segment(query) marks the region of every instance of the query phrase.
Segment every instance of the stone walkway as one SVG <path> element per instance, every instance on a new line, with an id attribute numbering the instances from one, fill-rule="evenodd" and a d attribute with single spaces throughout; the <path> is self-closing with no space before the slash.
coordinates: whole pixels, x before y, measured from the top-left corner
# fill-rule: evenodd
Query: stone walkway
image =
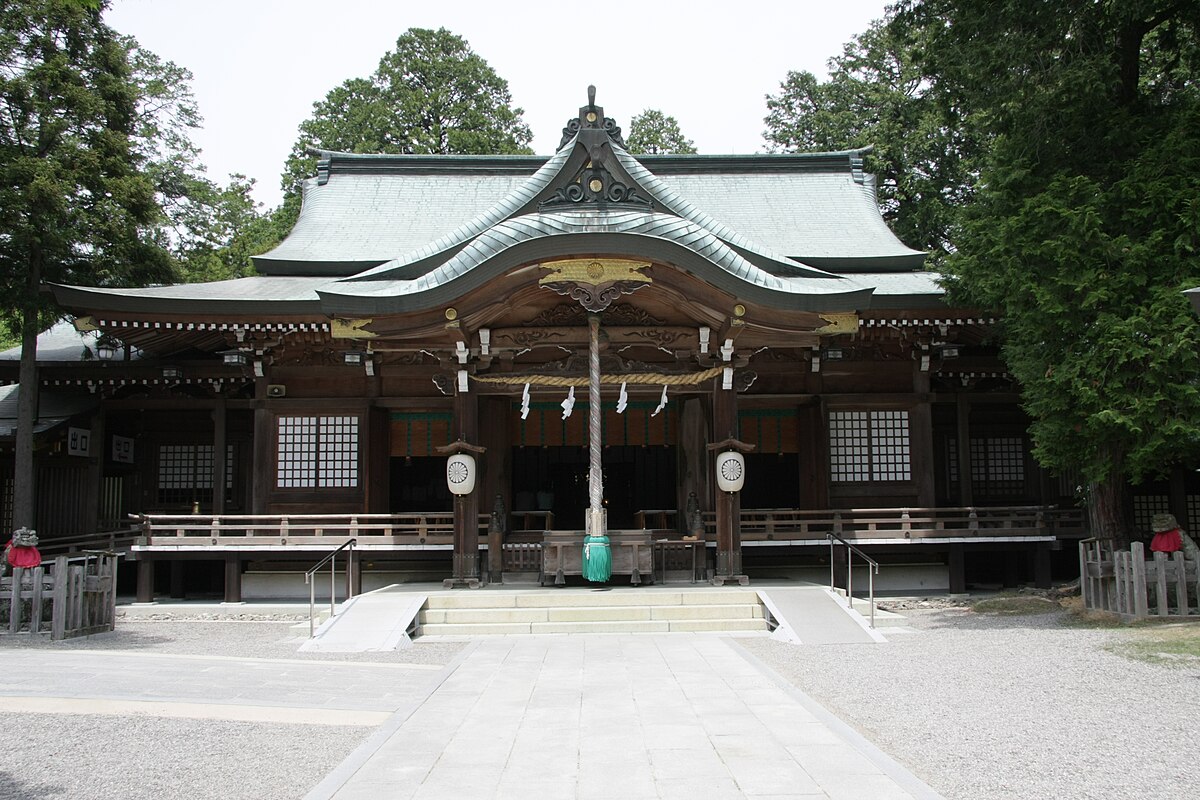
<path id="1" fill-rule="evenodd" d="M 364 800 L 378 798 L 545 797 L 714 800 L 725 798 L 938 798 L 936 792 L 726 638 L 702 635 L 535 636 L 482 638 L 465 651 L 426 697 L 400 710 L 307 796 L 309 800 Z"/>

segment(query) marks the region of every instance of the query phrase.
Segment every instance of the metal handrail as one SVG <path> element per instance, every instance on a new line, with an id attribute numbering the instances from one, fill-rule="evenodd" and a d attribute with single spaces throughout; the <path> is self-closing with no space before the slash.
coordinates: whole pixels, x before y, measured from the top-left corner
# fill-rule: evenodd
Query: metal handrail
<path id="1" fill-rule="evenodd" d="M 356 543 L 356 538 L 350 538 L 305 573 L 305 583 L 310 586 L 310 607 L 309 611 L 310 639 L 315 635 L 314 617 L 315 613 L 315 585 L 314 576 L 326 563 L 330 564 L 331 587 L 330 602 L 330 616 L 334 616 L 336 600 L 336 555 L 343 550 L 347 550 L 347 599 L 353 596 L 353 548 Z"/>
<path id="2" fill-rule="evenodd" d="M 879 564 L 859 548 L 834 533 L 828 533 L 827 537 L 830 547 L 830 586 L 831 590 L 835 588 L 834 572 L 834 543 L 835 539 L 847 548 L 848 552 L 847 563 L 847 583 L 846 596 L 848 608 L 852 608 L 853 599 L 852 590 L 852 569 L 853 554 L 856 553 L 868 563 L 869 595 L 870 627 L 875 628 L 874 576 L 879 572 Z"/>

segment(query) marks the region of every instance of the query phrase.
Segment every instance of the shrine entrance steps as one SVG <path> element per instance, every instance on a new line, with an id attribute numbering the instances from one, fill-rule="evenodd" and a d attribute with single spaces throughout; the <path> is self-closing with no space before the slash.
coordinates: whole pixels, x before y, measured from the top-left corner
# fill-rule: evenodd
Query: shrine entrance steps
<path id="1" fill-rule="evenodd" d="M 430 594 L 417 617 L 416 636 L 462 636 L 536 634 L 721 632 L 766 634 L 771 627 L 757 591 L 736 589 L 575 589 Z"/>

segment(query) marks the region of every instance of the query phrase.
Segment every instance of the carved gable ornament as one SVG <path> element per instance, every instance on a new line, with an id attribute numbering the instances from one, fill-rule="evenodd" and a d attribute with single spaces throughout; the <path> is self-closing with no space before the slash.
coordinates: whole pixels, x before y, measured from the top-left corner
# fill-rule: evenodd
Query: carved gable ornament
<path id="1" fill-rule="evenodd" d="M 550 271 L 539 280 L 539 285 L 578 301 L 586 310 L 595 313 L 605 311 L 620 295 L 629 294 L 651 283 L 652 279 L 642 273 L 650 264 L 633 260 L 601 258 L 583 258 L 544 262 L 539 266 Z"/>

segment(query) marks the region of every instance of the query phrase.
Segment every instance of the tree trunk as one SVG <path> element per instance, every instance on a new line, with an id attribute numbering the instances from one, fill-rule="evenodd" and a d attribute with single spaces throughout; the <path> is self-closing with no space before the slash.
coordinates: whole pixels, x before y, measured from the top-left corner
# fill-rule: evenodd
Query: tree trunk
<path id="1" fill-rule="evenodd" d="M 35 528 L 35 504 L 34 428 L 38 413 L 39 378 L 36 357 L 36 347 L 39 330 L 37 310 L 33 308 L 25 310 L 22 322 L 22 351 L 19 368 L 18 415 L 14 462 L 13 512 L 12 521 L 14 528 Z M 9 532 L 5 531 L 2 538 L 6 539 Z"/>
<path id="2" fill-rule="evenodd" d="M 1087 510 L 1092 535 L 1098 538 L 1111 539 L 1115 548 L 1124 549 L 1128 547 L 1133 538 L 1126 499 L 1125 482 L 1118 476 L 1114 475 L 1103 481 L 1089 484 L 1087 498 Z"/>

